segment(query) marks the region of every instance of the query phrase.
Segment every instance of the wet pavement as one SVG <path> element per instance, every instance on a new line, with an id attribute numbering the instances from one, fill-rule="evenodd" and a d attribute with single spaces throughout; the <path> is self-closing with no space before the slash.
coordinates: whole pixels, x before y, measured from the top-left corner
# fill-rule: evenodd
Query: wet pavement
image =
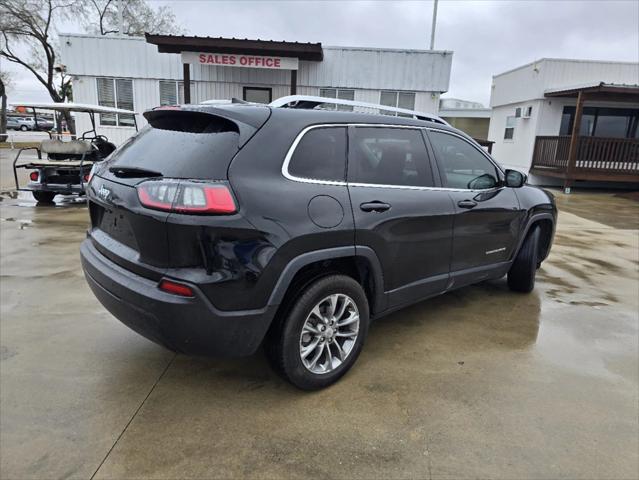
<path id="1" fill-rule="evenodd" d="M 555 478 L 637 478 L 639 474 L 639 232 L 631 221 L 639 217 L 639 203 L 609 194 L 586 194 L 575 193 L 568 198 L 558 193 L 559 205 L 571 204 L 561 212 L 557 239 L 550 258 L 541 268 L 533 294 L 511 294 L 502 280 L 467 288 L 407 308 L 373 324 L 364 351 L 353 370 L 334 387 L 315 393 L 298 392 L 271 372 L 262 353 L 246 359 L 222 360 L 176 356 L 140 337 L 112 318 L 92 296 L 80 269 L 78 248 L 87 226 L 88 214 L 83 202 L 61 201 L 55 206 L 38 207 L 26 196 L 1 195 L 0 208 L 0 477 L 4 479 L 51 478 Z"/>

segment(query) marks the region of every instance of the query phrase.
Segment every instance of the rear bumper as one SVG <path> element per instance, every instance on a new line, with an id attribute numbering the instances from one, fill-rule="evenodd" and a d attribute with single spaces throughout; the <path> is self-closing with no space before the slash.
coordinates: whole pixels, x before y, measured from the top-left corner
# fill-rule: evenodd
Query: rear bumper
<path id="1" fill-rule="evenodd" d="M 39 183 L 30 182 L 24 187 L 19 188 L 20 191 L 37 191 L 54 192 L 60 194 L 82 194 L 85 192 L 84 185 L 79 182 L 76 184 L 61 184 Z"/>
<path id="2" fill-rule="evenodd" d="M 187 354 L 235 357 L 250 355 L 257 350 L 269 327 L 277 306 L 271 306 L 260 310 L 240 311 L 218 311 L 195 285 L 190 285 L 197 294 L 192 298 L 181 297 L 158 290 L 156 282 L 137 275 L 115 264 L 96 250 L 90 239 L 86 239 L 81 246 L 81 260 L 86 279 L 95 295 L 105 308 L 123 323 L 144 337 L 171 350 Z"/>

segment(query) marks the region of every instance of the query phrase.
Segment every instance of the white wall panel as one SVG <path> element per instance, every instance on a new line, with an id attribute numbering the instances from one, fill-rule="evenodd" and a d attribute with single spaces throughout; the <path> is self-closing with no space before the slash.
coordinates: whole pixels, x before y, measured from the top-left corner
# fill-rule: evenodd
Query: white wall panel
<path id="1" fill-rule="evenodd" d="M 490 105 L 496 106 L 544 97 L 544 92 L 549 89 L 576 87 L 597 82 L 621 84 L 639 84 L 639 63 L 548 59 L 542 59 L 493 77 L 493 86 Z"/>
<path id="2" fill-rule="evenodd" d="M 318 96 L 320 87 L 351 88 L 355 90 L 355 100 L 379 104 L 381 90 L 411 91 L 416 93 L 415 109 L 426 112 L 438 112 L 439 93 L 448 89 L 453 52 L 407 51 L 403 50 L 337 47 L 324 47 L 324 60 L 320 62 L 299 61 L 297 94 Z M 74 97 L 76 102 L 97 104 L 96 77 L 132 78 L 134 87 L 134 109 L 140 113 L 159 105 L 159 80 L 182 80 L 183 72 L 180 54 L 159 54 L 155 45 L 147 44 L 144 38 L 128 37 L 99 37 L 86 35 L 64 34 L 60 36 L 62 63 L 66 64 L 68 73 L 73 76 Z M 273 100 L 290 94 L 290 71 L 191 65 L 192 103 L 213 99 L 243 98 L 243 86 L 260 86 L 272 88 Z M 135 131 L 129 127 L 99 127 L 100 132 L 120 144 Z M 78 115 L 78 132 L 90 129 L 89 120 Z M 138 125 L 143 126 L 145 122 L 142 116 L 137 115 Z"/>
<path id="3" fill-rule="evenodd" d="M 383 89 L 444 92 L 448 90 L 453 52 L 410 50 L 376 49 L 342 47 L 324 47 L 324 60 L 320 62 L 299 61 L 298 86 L 359 88 L 364 89 Z M 84 35 L 67 34 L 60 36 L 61 46 L 61 59 L 70 74 L 81 76 L 113 76 L 131 78 L 168 79 L 180 80 L 183 74 L 180 54 L 158 53 L 155 45 L 147 44 L 144 38 L 134 37 L 100 37 Z M 286 85 L 290 84 L 290 71 L 192 65 L 192 80 L 255 84 Z"/>

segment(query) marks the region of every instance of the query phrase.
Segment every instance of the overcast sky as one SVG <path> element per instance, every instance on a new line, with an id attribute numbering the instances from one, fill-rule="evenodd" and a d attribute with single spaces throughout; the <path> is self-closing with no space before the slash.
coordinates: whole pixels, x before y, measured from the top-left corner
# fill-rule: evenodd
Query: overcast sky
<path id="1" fill-rule="evenodd" d="M 543 57 L 630 61 L 639 61 L 639 0 L 570 1 L 554 0 L 539 1 L 517 0 L 512 1 L 440 0 L 438 9 L 435 48 L 454 51 L 450 88 L 444 97 L 456 97 L 489 104 L 491 76 Z M 171 5 L 181 25 L 192 35 L 295 41 L 321 42 L 325 45 L 427 49 L 429 45 L 433 2 L 429 1 L 316 1 L 312 2 L 294 1 L 162 1 L 150 2 L 155 5 Z M 10 101 L 31 99 L 48 100 L 48 96 L 24 70 L 16 70 Z M 81 32 L 79 25 L 63 25 L 62 31 Z"/>

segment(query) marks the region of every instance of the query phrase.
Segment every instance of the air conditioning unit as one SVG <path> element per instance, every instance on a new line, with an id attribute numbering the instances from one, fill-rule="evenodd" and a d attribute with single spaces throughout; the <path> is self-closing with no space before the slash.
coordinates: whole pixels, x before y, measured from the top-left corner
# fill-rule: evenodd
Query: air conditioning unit
<path id="1" fill-rule="evenodd" d="M 523 113 L 522 118 L 525 119 L 530 119 L 532 115 L 532 106 L 528 106 L 523 109 Z"/>

